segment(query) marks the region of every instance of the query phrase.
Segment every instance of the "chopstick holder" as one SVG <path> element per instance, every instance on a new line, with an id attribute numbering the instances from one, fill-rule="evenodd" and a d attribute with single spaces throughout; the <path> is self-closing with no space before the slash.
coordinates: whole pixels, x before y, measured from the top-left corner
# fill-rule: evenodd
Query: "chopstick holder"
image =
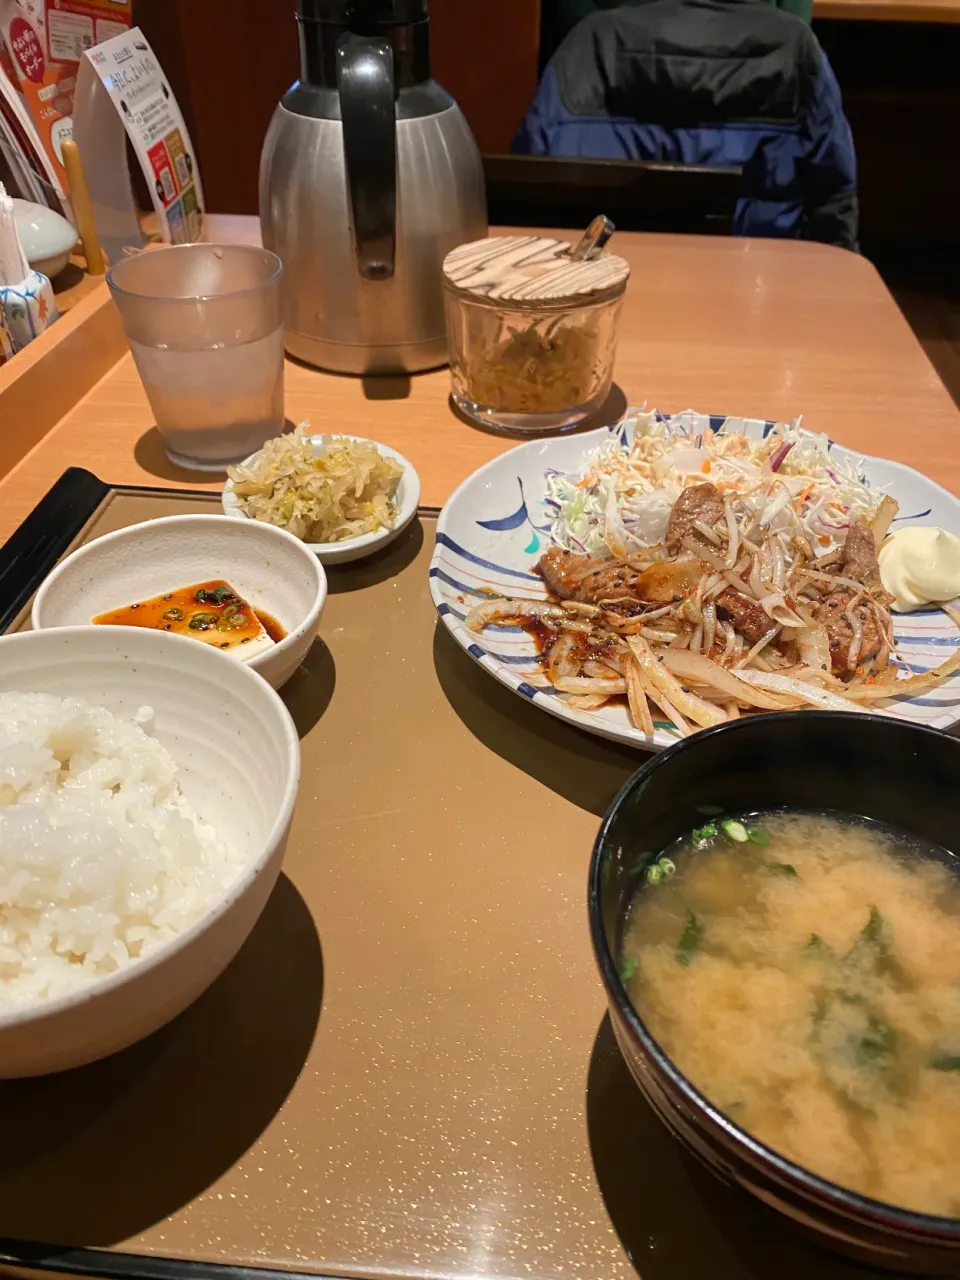
<path id="1" fill-rule="evenodd" d="M 14 217 L 13 201 L 0 183 L 0 308 L 3 312 L 14 352 L 20 351 L 59 316 L 50 280 L 40 273 L 31 270 L 23 252 Z"/>

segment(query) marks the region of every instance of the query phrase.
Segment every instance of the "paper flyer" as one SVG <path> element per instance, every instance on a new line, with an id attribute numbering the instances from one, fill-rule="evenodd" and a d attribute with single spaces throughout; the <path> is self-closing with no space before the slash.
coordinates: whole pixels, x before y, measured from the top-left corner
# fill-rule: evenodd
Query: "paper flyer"
<path id="1" fill-rule="evenodd" d="M 128 31 L 131 23 L 131 0 L 0 0 L 0 36 L 6 52 L 5 63 L 14 69 L 19 88 L 54 172 L 57 186 L 62 189 L 66 179 L 62 161 L 62 142 L 72 136 L 72 122 L 78 66 L 87 50 Z"/>
<path id="2" fill-rule="evenodd" d="M 179 107 L 148 42 L 137 27 L 89 51 L 84 55 L 106 89 L 121 116 L 150 188 L 155 208 L 161 220 L 161 230 L 164 240 L 173 244 L 193 242 L 201 238 L 204 203 L 201 183 L 192 142 Z"/>

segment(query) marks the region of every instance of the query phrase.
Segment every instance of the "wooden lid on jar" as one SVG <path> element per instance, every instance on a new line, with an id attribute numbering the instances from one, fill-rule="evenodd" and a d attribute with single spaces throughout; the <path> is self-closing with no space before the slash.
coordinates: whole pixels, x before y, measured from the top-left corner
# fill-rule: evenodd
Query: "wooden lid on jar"
<path id="1" fill-rule="evenodd" d="M 572 243 L 536 236 L 511 236 L 479 240 L 459 246 L 447 255 L 442 265 L 445 282 L 458 292 L 479 298 L 522 304 L 543 303 L 552 306 L 582 303 L 615 297 L 624 291 L 630 272 L 629 264 L 620 256 L 605 254 L 589 261 L 571 260 Z"/>

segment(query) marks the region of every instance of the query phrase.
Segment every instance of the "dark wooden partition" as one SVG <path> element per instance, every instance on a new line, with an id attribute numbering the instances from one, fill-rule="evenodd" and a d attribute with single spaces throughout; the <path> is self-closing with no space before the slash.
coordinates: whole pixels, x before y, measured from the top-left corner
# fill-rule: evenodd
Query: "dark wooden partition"
<path id="1" fill-rule="evenodd" d="M 960 166 L 956 161 L 956 139 L 960 130 L 960 99 L 956 70 L 960 57 L 960 24 L 818 20 L 814 27 L 838 74 L 859 157 L 863 245 L 870 254 L 884 246 L 943 248 L 960 244 Z M 278 99 L 299 72 L 293 0 L 134 0 L 134 14 L 157 50 L 193 131 L 210 209 L 230 213 L 256 213 L 259 158 L 263 137 Z M 434 75 L 459 101 L 483 151 L 495 161 L 506 153 L 537 82 L 540 0 L 430 0 Z M 493 214 L 536 224 L 554 224 L 557 192 L 547 192 L 540 210 L 525 179 L 511 192 L 511 179 L 501 163 L 493 185 Z M 696 217 L 713 215 L 714 192 L 722 192 L 722 182 L 703 185 L 707 201 Z M 685 201 L 701 189 L 685 177 L 679 188 Z M 579 204 L 574 193 L 566 193 L 564 207 Z M 680 218 L 675 229 L 692 229 Z"/>

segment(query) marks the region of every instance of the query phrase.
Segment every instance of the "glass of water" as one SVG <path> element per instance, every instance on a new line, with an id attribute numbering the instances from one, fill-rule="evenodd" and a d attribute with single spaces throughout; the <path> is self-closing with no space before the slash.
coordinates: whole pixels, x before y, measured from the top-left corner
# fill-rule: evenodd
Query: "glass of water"
<path id="1" fill-rule="evenodd" d="M 151 405 L 167 456 L 176 464 L 186 468 L 219 471 L 259 450 L 266 440 L 281 433 L 284 426 L 284 338 L 280 294 L 283 266 L 278 256 L 263 249 L 240 245 L 194 244 L 144 251 L 126 258 L 111 269 L 107 277 L 132 352 Z"/>

